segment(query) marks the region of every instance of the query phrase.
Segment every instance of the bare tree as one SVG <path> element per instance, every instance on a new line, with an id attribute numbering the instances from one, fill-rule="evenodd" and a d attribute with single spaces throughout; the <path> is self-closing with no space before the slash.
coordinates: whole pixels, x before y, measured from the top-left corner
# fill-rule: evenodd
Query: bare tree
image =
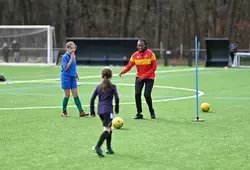
<path id="1" fill-rule="evenodd" d="M 241 42 L 241 46 L 248 47 L 250 35 L 249 33 L 250 27 L 250 0 L 169 0 L 125 0 L 121 1 L 117 0 L 96 0 L 94 5 L 92 0 L 45 0 L 41 1 L 27 0 L 0 0 L 0 24 L 5 25 L 11 24 L 20 25 L 24 24 L 51 25 L 55 26 L 58 46 L 60 47 L 66 36 L 104 36 L 127 37 L 143 37 L 150 40 L 149 45 L 154 48 L 159 48 L 160 40 L 164 43 L 164 48 L 179 48 L 180 44 L 183 44 L 185 48 L 193 48 L 193 35 L 198 35 L 202 41 L 205 37 L 227 37 L 232 41 L 237 41 Z M 201 41 L 201 46 L 205 44 Z"/>
<path id="2" fill-rule="evenodd" d="M 159 47 L 160 45 L 161 38 L 162 22 L 162 0 L 154 0 L 155 9 L 156 19 L 155 30 L 155 34 L 154 43 L 156 47 Z"/>
<path id="3" fill-rule="evenodd" d="M 122 8 L 121 10 L 123 15 L 122 16 L 121 21 L 122 19 L 122 24 L 120 25 L 122 25 L 121 29 L 122 27 L 121 31 L 122 33 L 120 34 L 124 37 L 127 37 L 129 33 L 128 30 L 128 25 L 131 13 L 131 6 L 132 0 L 127 0 L 127 3 L 125 0 L 125 3 L 122 3 Z M 124 11 L 124 15 L 123 13 Z"/>

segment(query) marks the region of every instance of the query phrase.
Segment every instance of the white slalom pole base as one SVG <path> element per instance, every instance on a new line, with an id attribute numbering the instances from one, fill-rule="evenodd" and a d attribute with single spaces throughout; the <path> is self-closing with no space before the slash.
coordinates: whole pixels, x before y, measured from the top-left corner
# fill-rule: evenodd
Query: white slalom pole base
<path id="1" fill-rule="evenodd" d="M 197 118 L 192 120 L 192 122 L 204 122 L 204 119 L 200 119 L 198 116 Z"/>

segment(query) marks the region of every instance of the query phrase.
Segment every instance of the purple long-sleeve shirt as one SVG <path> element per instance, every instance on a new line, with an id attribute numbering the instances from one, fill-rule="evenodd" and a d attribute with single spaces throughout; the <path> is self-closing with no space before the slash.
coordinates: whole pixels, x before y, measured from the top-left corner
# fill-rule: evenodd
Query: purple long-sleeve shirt
<path id="1" fill-rule="evenodd" d="M 98 103 L 98 114 L 109 113 L 113 113 L 113 107 L 112 100 L 113 102 L 113 97 L 115 97 L 115 112 L 119 113 L 119 98 L 116 86 L 113 83 L 112 86 L 112 90 L 106 92 L 102 92 L 101 85 L 101 84 L 97 86 L 93 93 L 90 104 L 90 110 L 92 115 L 95 114 L 94 103 L 95 100 L 98 95 L 99 100 Z"/>

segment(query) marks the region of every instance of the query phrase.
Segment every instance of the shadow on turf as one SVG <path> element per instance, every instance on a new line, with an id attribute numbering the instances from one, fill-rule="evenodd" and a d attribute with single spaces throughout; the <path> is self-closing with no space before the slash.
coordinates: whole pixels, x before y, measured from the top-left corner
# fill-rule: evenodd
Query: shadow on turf
<path id="1" fill-rule="evenodd" d="M 154 119 L 156 120 L 165 122 L 169 124 L 169 123 L 174 124 L 187 124 L 191 123 L 185 120 L 186 119 L 176 120 L 170 119 L 160 118 L 156 118 L 158 119 Z"/>
<path id="2" fill-rule="evenodd" d="M 210 113 L 214 113 L 216 112 L 211 110 L 210 112 L 210 110 L 207 112 L 202 112 L 203 114 Z"/>
<path id="3" fill-rule="evenodd" d="M 104 156 L 106 156 L 101 158 L 97 156 L 95 152 L 92 153 L 94 153 L 93 156 L 97 158 L 103 159 L 103 160 L 107 159 L 111 159 L 113 160 L 117 158 L 118 158 L 118 160 L 123 157 L 126 158 L 133 160 L 140 160 L 141 158 L 142 157 L 137 157 L 131 154 L 129 154 L 122 152 L 117 151 L 116 153 L 116 150 L 114 154 L 105 154 L 104 152 Z"/>
<path id="4" fill-rule="evenodd" d="M 113 129 L 117 131 L 123 130 L 121 131 L 126 130 L 131 130 L 128 128 L 121 128 L 119 129 Z"/>
<path id="5" fill-rule="evenodd" d="M 63 118 L 68 119 L 94 119 L 94 118 L 90 116 L 82 117 L 78 116 L 80 115 L 70 115 L 67 117 L 60 116 Z"/>

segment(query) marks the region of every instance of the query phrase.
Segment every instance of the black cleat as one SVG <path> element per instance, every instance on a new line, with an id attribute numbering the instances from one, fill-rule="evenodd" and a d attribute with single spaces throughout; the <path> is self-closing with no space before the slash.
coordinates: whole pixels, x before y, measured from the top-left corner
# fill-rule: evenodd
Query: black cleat
<path id="1" fill-rule="evenodd" d="M 135 114 L 137 115 L 133 118 L 136 119 L 143 119 L 143 115 L 140 113 L 139 114 Z"/>
<path id="2" fill-rule="evenodd" d="M 106 150 L 106 154 L 114 154 L 114 152 L 111 148 L 107 148 Z"/>
<path id="3" fill-rule="evenodd" d="M 156 115 L 155 114 L 151 114 L 151 119 L 156 119 Z"/>
<path id="4" fill-rule="evenodd" d="M 150 113 L 151 119 L 155 119 L 156 117 L 154 110 L 155 109 L 149 109 Z"/>
<path id="5" fill-rule="evenodd" d="M 96 146 L 95 145 L 94 149 L 99 157 L 104 157 L 103 153 L 102 152 L 101 148 L 100 148 Z"/>

